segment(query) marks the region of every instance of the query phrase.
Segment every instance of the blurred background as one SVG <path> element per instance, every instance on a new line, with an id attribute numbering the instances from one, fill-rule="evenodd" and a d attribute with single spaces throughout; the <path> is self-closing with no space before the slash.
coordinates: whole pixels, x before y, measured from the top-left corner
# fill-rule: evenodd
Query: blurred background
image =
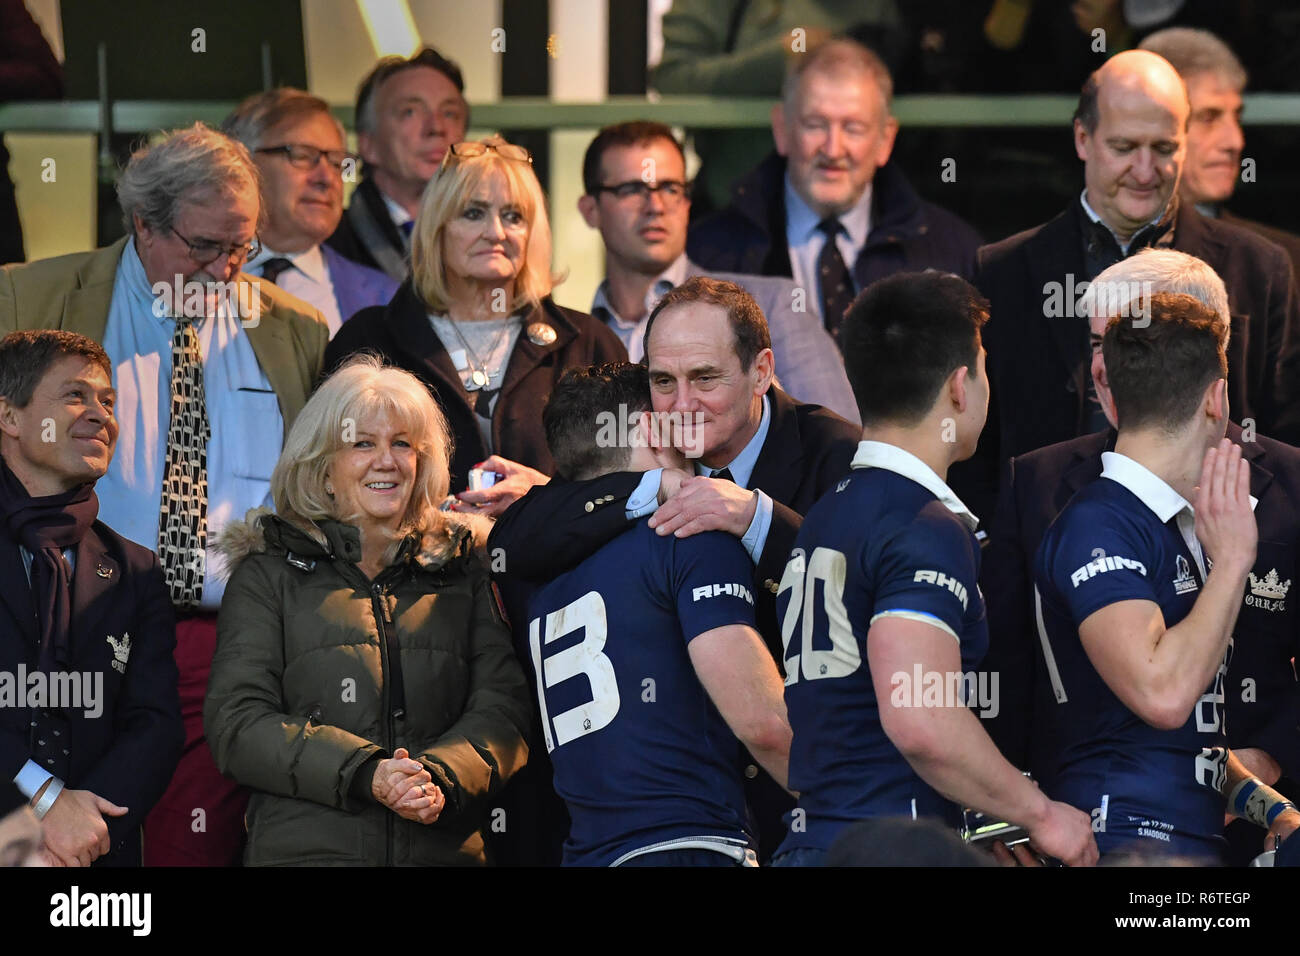
<path id="1" fill-rule="evenodd" d="M 1300 232 L 1300 94 L 1300 4 L 1292 0 L 677 0 L 229 0 L 219 5 L 183 5 L 165 0 L 0 0 L 0 120 L 13 194 L 0 181 L 0 203 L 16 202 L 27 260 L 100 246 L 121 234 L 111 185 L 117 168 L 141 137 L 200 119 L 216 125 L 239 99 L 266 86 L 302 86 L 329 101 L 350 131 L 356 84 L 381 54 L 409 54 L 428 43 L 461 65 L 472 110 L 471 139 L 495 130 L 531 149 L 550 198 L 557 267 L 570 275 L 554 296 L 563 305 L 585 310 L 604 271 L 601 241 L 576 214 L 582 152 L 600 125 L 647 117 L 675 125 L 707 160 L 692 156 L 696 215 L 726 201 L 728 183 L 772 148 L 767 113 L 778 92 L 792 30 L 805 30 L 809 45 L 824 33 L 847 32 L 874 47 L 892 68 L 901 130 L 895 153 L 919 192 L 971 221 L 989 241 L 1050 218 L 1082 185 L 1068 124 L 1080 83 L 1105 57 L 1168 25 L 1210 28 L 1230 45 L 1248 69 L 1245 157 L 1254 160 L 1254 180 L 1240 184 L 1233 205 L 1238 214 Z M 6 42 L 5 18 L 25 4 L 61 69 L 40 68 L 41 53 Z"/>

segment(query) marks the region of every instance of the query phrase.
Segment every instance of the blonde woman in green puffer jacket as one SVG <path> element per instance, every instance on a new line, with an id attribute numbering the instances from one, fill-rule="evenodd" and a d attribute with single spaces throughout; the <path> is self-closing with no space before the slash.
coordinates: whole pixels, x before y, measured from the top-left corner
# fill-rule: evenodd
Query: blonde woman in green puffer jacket
<path id="1" fill-rule="evenodd" d="M 220 770 L 253 790 L 247 817 L 247 865 L 402 865 L 475 864 L 484 862 L 482 828 L 495 794 L 528 757 L 524 736 L 530 713 L 525 681 L 478 553 L 473 519 L 437 510 L 448 489 L 446 423 L 426 388 L 410 374 L 363 357 L 344 366 L 321 386 L 294 423 L 271 483 L 276 514 L 261 510 L 227 526 L 220 543 L 231 573 L 218 620 L 218 639 L 204 711 L 208 739 Z"/>

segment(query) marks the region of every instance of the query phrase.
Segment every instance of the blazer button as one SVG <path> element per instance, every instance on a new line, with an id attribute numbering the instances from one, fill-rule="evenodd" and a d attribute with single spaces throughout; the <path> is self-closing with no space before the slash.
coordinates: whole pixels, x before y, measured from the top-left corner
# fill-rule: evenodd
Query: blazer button
<path id="1" fill-rule="evenodd" d="M 758 769 L 754 764 L 750 764 L 745 767 L 744 774 L 747 779 L 754 779 L 757 775 Z"/>
<path id="2" fill-rule="evenodd" d="M 595 506 L 596 505 L 590 500 L 585 503 L 585 511 L 589 513 L 593 511 Z"/>

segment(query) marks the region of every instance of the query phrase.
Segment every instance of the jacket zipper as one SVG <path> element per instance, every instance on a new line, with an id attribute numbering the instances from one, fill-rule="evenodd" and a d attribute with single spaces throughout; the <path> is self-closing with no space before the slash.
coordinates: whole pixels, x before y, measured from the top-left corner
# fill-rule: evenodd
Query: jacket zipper
<path id="1" fill-rule="evenodd" d="M 390 754 L 394 753 L 396 736 L 395 719 L 404 715 L 404 691 L 400 659 L 400 650 L 394 634 L 391 648 L 389 643 L 390 637 L 388 628 L 393 622 L 386 598 L 386 587 L 377 581 L 370 586 L 373 613 L 377 624 L 381 656 L 382 703 L 384 710 L 385 748 Z M 391 811 L 386 814 L 385 866 L 391 866 L 393 861 L 394 839 L 394 815 Z"/>

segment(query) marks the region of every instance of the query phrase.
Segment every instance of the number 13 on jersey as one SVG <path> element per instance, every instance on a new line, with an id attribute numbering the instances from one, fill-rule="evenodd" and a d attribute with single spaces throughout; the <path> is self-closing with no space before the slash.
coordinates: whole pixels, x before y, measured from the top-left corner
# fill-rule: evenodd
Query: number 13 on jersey
<path id="1" fill-rule="evenodd" d="M 532 661 L 537 678 L 537 687 L 542 724 L 548 753 L 586 734 L 593 733 L 609 725 L 618 713 L 620 700 L 616 676 L 610 658 L 602 653 L 608 631 L 605 604 L 599 592 L 591 591 L 562 608 L 546 615 L 544 643 L 548 644 L 581 629 L 583 640 L 543 659 L 542 618 L 533 619 L 528 629 Z M 550 716 L 546 695 L 546 690 L 579 675 L 584 675 L 590 684 L 591 700 Z"/>

